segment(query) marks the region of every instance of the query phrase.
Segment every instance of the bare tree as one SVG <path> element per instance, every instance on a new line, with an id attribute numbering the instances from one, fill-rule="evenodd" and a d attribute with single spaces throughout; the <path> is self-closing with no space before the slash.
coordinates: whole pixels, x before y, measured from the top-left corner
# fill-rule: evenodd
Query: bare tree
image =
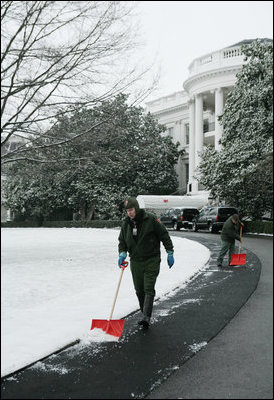
<path id="1" fill-rule="evenodd" d="M 1 77 L 2 81 L 1 98 L 1 149 L 12 136 L 25 137 L 24 143 L 12 151 L 5 151 L 1 156 L 4 162 L 14 161 L 18 157 L 25 157 L 28 150 L 28 144 L 35 145 L 36 140 L 48 136 L 50 140 L 48 146 L 61 144 L 60 138 L 56 139 L 48 135 L 57 117 L 63 113 L 72 112 L 81 105 L 92 106 L 123 91 L 147 73 L 149 66 L 141 70 L 131 63 L 133 52 L 138 44 L 136 40 L 136 27 L 132 25 L 135 1 L 1 1 L 2 44 L 1 49 Z M 149 88 L 145 88 L 137 95 L 140 100 L 152 89 L 153 85 Z M 79 132 L 69 139 L 77 138 Z"/>

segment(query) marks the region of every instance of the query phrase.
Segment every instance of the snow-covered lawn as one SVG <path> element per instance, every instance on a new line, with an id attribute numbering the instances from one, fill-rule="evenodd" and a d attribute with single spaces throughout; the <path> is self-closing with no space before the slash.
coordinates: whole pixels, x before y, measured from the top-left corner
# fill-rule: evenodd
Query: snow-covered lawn
<path id="1" fill-rule="evenodd" d="M 2 305 L 2 330 L 1 334 L 2 346 L 1 377 L 35 361 L 59 349 L 72 341 L 79 339 L 83 341 L 104 341 L 108 335 L 97 329 L 90 331 L 91 319 L 108 319 L 121 271 L 118 266 L 118 241 L 119 229 L 65 228 L 2 228 Z M 162 255 L 161 270 L 156 285 L 156 297 L 162 297 L 174 288 L 185 285 L 192 276 L 207 263 L 210 253 L 208 249 L 199 243 L 181 237 L 173 237 L 175 264 L 170 270 L 167 265 L 165 250 L 162 245 Z M 112 319 L 122 318 L 139 307 L 133 285 L 130 271 L 128 267 L 124 272 L 114 312 Z M 116 340 L 111 335 L 110 340 Z"/>

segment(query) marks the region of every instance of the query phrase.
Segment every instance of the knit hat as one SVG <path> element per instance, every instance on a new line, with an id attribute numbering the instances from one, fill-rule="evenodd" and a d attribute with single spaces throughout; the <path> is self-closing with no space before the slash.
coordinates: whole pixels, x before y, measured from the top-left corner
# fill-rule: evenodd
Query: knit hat
<path id="1" fill-rule="evenodd" d="M 134 197 L 130 197 L 126 199 L 124 203 L 125 207 L 125 209 L 135 208 L 136 212 L 136 214 L 139 210 L 140 209 L 139 204 L 136 198 Z"/>

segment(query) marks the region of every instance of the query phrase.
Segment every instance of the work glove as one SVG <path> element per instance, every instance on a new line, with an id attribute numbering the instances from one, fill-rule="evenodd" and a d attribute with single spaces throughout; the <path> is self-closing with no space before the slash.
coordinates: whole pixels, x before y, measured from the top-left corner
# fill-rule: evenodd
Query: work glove
<path id="1" fill-rule="evenodd" d="M 121 252 L 119 255 L 118 265 L 121 269 L 121 265 L 126 258 L 127 257 L 127 253 L 125 252 Z"/>
<path id="2" fill-rule="evenodd" d="M 169 251 L 167 252 L 168 254 L 167 258 L 167 262 L 168 264 L 170 269 L 173 265 L 174 263 L 173 251 Z"/>

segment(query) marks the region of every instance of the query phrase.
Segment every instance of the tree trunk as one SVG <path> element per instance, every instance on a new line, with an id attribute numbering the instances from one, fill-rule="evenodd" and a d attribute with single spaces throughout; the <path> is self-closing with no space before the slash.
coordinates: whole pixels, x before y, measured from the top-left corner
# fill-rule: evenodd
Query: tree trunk
<path id="1" fill-rule="evenodd" d="M 80 210 L 79 208 L 80 214 L 80 218 L 83 222 L 86 218 L 86 203 L 83 199 L 83 201 L 81 201 L 80 206 Z"/>
<path id="2" fill-rule="evenodd" d="M 87 221 L 88 221 L 92 220 L 94 215 L 95 207 L 92 203 L 91 205 L 87 216 Z"/>

